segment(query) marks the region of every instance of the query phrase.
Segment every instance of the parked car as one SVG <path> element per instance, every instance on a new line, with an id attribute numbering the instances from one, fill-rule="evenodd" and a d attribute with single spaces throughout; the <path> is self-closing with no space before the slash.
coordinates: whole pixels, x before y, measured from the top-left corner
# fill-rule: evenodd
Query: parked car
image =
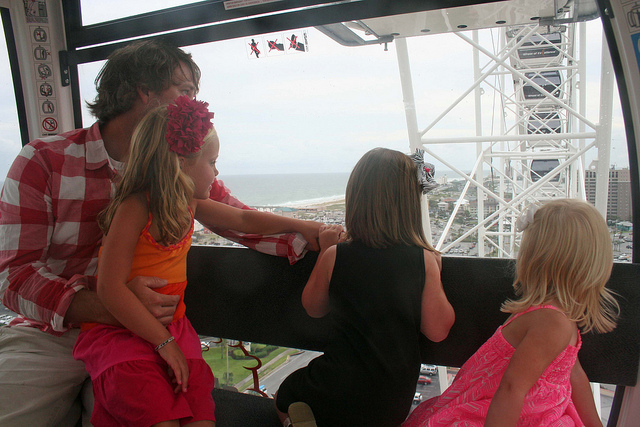
<path id="1" fill-rule="evenodd" d="M 421 364 L 421 366 L 420 373 L 432 376 L 437 374 L 437 366 L 435 365 L 425 364 Z"/>
<path id="2" fill-rule="evenodd" d="M 422 394 L 418 392 L 417 391 L 414 395 L 413 402 L 414 404 L 418 404 L 421 403 L 422 399 Z"/>
<path id="3" fill-rule="evenodd" d="M 418 380 L 418 384 L 431 384 L 431 379 L 423 375 L 420 375 Z"/>

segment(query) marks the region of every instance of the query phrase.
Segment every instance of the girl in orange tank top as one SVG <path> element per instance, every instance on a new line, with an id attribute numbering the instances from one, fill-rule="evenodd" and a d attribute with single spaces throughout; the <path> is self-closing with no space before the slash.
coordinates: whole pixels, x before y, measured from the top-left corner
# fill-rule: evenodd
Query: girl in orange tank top
<path id="1" fill-rule="evenodd" d="M 74 349 L 74 357 L 84 362 L 92 378 L 95 400 L 92 422 L 95 426 L 128 425 L 187 425 L 198 421 L 202 425 L 215 425 L 214 404 L 212 399 L 213 375 L 202 358 L 199 338 L 186 317 L 183 299 L 186 286 L 186 256 L 190 246 L 195 218 L 213 226 L 249 233 L 270 234 L 285 232 L 300 232 L 309 241 L 316 241 L 320 223 L 282 217 L 258 211 L 238 209 L 212 201 L 208 197 L 218 172 L 215 166 L 219 151 L 219 140 L 211 121 L 213 114 L 208 111 L 206 103 L 181 96 L 171 105 L 156 108 L 147 113 L 134 132 L 125 171 L 109 206 L 99 217 L 99 223 L 105 234 L 98 264 L 97 293 L 104 306 L 124 327 L 115 327 L 101 324 L 84 325 Z M 165 326 L 150 313 L 127 287 L 126 283 L 138 276 L 152 276 L 166 279 L 168 284 L 157 292 L 181 296 L 171 324 Z"/>

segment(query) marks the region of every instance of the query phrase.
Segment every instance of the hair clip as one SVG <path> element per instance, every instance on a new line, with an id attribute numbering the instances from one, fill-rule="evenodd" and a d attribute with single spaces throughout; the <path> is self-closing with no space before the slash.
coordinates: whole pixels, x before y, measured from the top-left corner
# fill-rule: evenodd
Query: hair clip
<path id="1" fill-rule="evenodd" d="M 424 162 L 424 150 L 417 148 L 415 153 L 410 156 L 416 165 L 417 169 L 418 179 L 421 189 L 423 195 L 426 195 L 430 191 L 438 187 L 439 185 L 435 179 L 435 167 L 433 164 Z"/>
<path id="2" fill-rule="evenodd" d="M 519 216 L 516 221 L 516 231 L 522 232 L 533 222 L 535 214 L 539 207 L 539 206 L 535 204 L 531 204 L 523 210 Z"/>
<path id="3" fill-rule="evenodd" d="M 199 151 L 204 143 L 204 138 L 213 126 L 212 120 L 215 114 L 208 110 L 208 103 L 196 100 L 184 95 L 177 98 L 173 104 L 167 106 L 168 114 L 168 119 L 166 137 L 170 150 L 182 156 L 186 156 Z"/>

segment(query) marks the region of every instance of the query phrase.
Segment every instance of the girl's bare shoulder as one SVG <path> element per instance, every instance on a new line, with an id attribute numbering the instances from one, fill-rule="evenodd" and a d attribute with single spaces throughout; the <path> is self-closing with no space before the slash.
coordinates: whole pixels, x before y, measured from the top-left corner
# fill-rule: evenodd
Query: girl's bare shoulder
<path id="1" fill-rule="evenodd" d="M 146 223 L 149 211 L 147 199 L 145 193 L 134 193 L 123 199 L 119 206 L 116 213 L 117 216 L 122 216 L 133 222 L 142 222 Z"/>
<path id="2" fill-rule="evenodd" d="M 140 209 L 147 210 L 148 204 L 147 198 L 145 193 L 134 193 L 128 196 L 121 201 L 121 206 L 125 206 L 129 209 Z"/>
<path id="3" fill-rule="evenodd" d="M 561 347 L 566 347 L 566 345 L 575 343 L 577 327 L 562 311 L 553 309 L 542 308 L 520 315 L 503 328 L 503 335 L 515 348 L 525 336 L 539 336 L 556 343 Z"/>
<path id="4" fill-rule="evenodd" d="M 430 251 L 424 248 L 423 253 L 424 253 L 425 269 L 427 270 L 434 269 L 432 270 L 442 271 L 442 259 L 440 253 Z"/>

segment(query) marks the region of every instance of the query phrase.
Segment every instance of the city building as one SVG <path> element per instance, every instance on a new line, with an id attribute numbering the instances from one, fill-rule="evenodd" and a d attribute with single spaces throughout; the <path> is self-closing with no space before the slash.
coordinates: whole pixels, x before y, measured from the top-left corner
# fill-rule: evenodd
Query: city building
<path id="1" fill-rule="evenodd" d="M 609 171 L 609 179 L 607 203 L 607 220 L 630 221 L 632 218 L 631 193 L 630 172 L 628 168 L 617 169 L 614 165 Z M 587 201 L 595 205 L 596 189 L 596 174 L 595 170 L 587 170 L 585 173 L 585 188 Z"/>

